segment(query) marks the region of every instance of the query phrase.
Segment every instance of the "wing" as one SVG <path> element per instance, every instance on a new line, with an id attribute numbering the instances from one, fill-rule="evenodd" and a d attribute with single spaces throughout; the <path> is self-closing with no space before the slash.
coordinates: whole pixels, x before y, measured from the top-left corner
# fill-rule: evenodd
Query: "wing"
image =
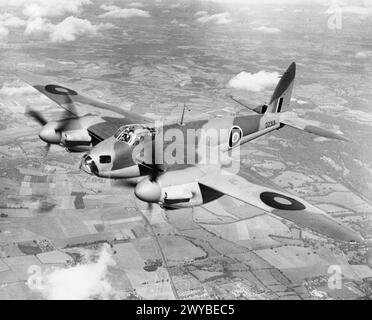
<path id="1" fill-rule="evenodd" d="M 80 117 L 81 116 L 88 113 L 96 115 L 102 118 L 102 122 L 97 126 L 89 127 L 89 131 L 97 138 L 101 140 L 108 138 L 111 135 L 123 124 L 144 123 L 149 123 L 153 122 L 151 119 L 122 109 L 100 101 L 87 97 L 68 87 L 35 74 L 24 70 L 18 70 L 16 73 L 17 76 L 53 101 L 61 107 L 71 113 L 72 116 Z"/>
<path id="2" fill-rule="evenodd" d="M 362 242 L 363 238 L 356 232 L 332 218 L 324 212 L 300 198 L 288 193 L 256 183 L 251 182 L 240 176 L 229 173 L 225 171 L 208 173 L 199 180 L 199 183 L 222 193 L 230 196 L 270 213 L 291 221 L 300 226 L 308 228 L 332 238 L 342 241 L 353 241 Z M 257 177 L 252 179 L 257 181 Z"/>

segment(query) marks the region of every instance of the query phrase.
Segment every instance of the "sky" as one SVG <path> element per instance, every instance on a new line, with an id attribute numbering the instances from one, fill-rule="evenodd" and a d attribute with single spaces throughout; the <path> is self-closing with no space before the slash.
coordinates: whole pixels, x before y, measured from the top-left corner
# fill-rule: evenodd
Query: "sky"
<path id="1" fill-rule="evenodd" d="M 73 41 L 85 35 L 93 36 L 99 35 L 105 30 L 116 28 L 115 21 L 122 19 L 144 19 L 152 17 L 151 6 L 160 6 L 164 9 L 172 9 L 186 5 L 191 2 L 187 0 L 170 1 L 166 0 L 112 1 L 84 0 L 0 0 L 0 43 L 4 44 L 11 40 L 14 29 L 25 36 L 40 35 L 44 36 L 52 42 L 66 42 Z M 249 6 L 255 6 L 263 4 L 271 4 L 279 10 L 287 5 L 295 4 L 299 6 L 309 4 L 313 5 L 314 1 L 302 0 L 252 0 L 193 0 L 202 4 L 217 3 L 220 7 L 220 12 L 212 12 L 203 11 L 194 19 L 201 24 L 227 25 L 234 22 L 231 7 L 236 6 L 249 12 Z M 366 18 L 372 16 L 372 0 L 317 0 L 316 2 L 331 13 L 332 8 L 327 7 L 334 5 L 342 7 L 343 13 Z M 99 13 L 97 17 L 98 21 L 92 21 L 87 18 L 85 13 L 89 7 L 94 7 Z M 277 33 L 281 30 L 266 26 L 261 26 L 256 30 L 269 33 Z"/>

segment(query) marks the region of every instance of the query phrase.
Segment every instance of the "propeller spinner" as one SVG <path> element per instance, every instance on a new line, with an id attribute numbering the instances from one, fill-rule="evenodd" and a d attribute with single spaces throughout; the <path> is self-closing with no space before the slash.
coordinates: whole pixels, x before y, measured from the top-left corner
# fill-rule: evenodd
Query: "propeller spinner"
<path id="1" fill-rule="evenodd" d="M 40 112 L 30 109 L 32 108 L 27 108 L 25 114 L 36 121 L 36 122 L 42 126 L 42 127 L 39 133 L 39 138 L 48 144 L 46 146 L 46 151 L 48 152 L 50 148 L 51 144 L 60 145 L 62 140 L 62 132 L 68 129 L 70 122 L 78 118 L 75 117 L 71 118 L 71 112 L 67 110 L 66 111 L 63 117 L 63 120 L 59 121 L 52 121 L 48 122 L 43 116 Z"/>
<path id="2" fill-rule="evenodd" d="M 149 176 L 140 181 L 137 185 L 135 189 L 135 194 L 137 198 L 145 202 L 150 203 L 157 203 L 161 200 L 162 191 L 160 186 L 157 180 L 162 171 L 163 171 L 161 166 L 154 163 L 151 167 L 151 172 Z"/>

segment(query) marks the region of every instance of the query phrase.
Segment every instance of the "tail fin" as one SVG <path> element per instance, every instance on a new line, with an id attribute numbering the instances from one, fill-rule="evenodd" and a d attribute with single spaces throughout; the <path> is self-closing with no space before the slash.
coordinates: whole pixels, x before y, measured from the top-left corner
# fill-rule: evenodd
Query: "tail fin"
<path id="1" fill-rule="evenodd" d="M 284 107 L 289 107 L 295 77 L 296 71 L 296 65 L 294 61 L 288 68 L 281 78 L 275 89 L 268 106 L 268 112 L 276 113 L 277 112 L 281 112 Z"/>

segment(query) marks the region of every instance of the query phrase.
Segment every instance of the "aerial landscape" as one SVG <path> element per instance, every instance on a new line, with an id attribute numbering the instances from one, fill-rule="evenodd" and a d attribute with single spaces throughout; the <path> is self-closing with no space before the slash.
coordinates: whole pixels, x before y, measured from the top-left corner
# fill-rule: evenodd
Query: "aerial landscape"
<path id="1" fill-rule="evenodd" d="M 64 0 L 9 0 L 0 3 L 0 299 L 306 299 L 372 299 L 372 285 L 372 100 L 372 4 L 368 1 L 281 1 L 131 0 Z M 362 243 L 340 242 L 226 195 L 200 206 L 171 210 L 143 202 L 134 195 L 134 186 L 140 179 L 120 180 L 106 179 L 87 174 L 78 167 L 83 153 L 69 152 L 53 144 L 48 151 L 39 136 L 40 126 L 26 113 L 30 108 L 39 112 L 49 121 L 61 119 L 64 110 L 17 76 L 17 70 L 21 69 L 65 85 L 90 97 L 155 120 L 178 122 L 184 110 L 185 121 L 201 119 L 217 119 L 253 113 L 231 99 L 232 95 L 252 107 L 268 103 L 280 76 L 294 60 L 297 72 L 289 110 L 304 118 L 319 121 L 331 129 L 344 133 L 352 142 L 332 140 L 285 127 L 251 141 L 241 147 L 240 170 L 252 172 L 316 206 L 361 235 L 366 240 Z"/>

